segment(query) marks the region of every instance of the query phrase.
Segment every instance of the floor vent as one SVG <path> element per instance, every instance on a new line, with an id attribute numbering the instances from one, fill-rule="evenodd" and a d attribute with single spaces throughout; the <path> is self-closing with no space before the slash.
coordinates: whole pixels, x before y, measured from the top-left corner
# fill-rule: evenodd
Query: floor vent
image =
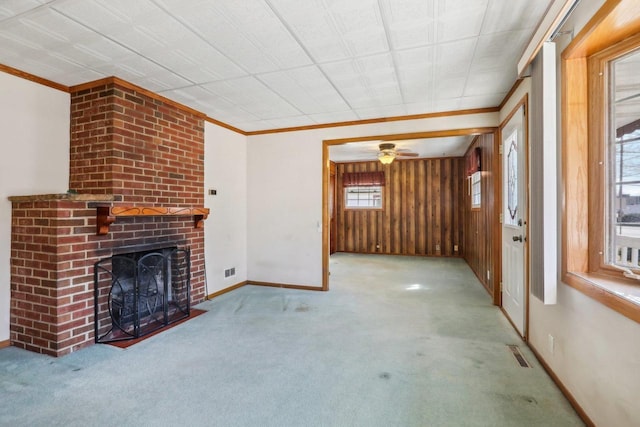
<path id="1" fill-rule="evenodd" d="M 531 367 L 522 354 L 519 349 L 517 345 L 508 345 L 508 346 L 510 350 L 521 367 L 527 368 Z"/>

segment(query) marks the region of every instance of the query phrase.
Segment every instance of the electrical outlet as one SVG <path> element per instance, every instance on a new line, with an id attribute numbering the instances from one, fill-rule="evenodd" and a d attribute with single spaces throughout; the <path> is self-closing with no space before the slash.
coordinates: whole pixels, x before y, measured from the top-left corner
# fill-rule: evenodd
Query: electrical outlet
<path id="1" fill-rule="evenodd" d="M 438 244 L 437 243 L 435 247 L 436 251 L 440 251 L 440 245 Z"/>
<path id="2" fill-rule="evenodd" d="M 550 354 L 554 355 L 555 345 L 555 341 L 554 337 L 550 334 L 548 336 L 548 345 Z"/>
<path id="3" fill-rule="evenodd" d="M 487 275 L 487 279 L 489 282 L 490 278 L 490 270 L 487 270 L 486 277 Z"/>
<path id="4" fill-rule="evenodd" d="M 459 246 L 458 245 L 454 245 L 454 252 L 457 252 L 459 250 Z"/>

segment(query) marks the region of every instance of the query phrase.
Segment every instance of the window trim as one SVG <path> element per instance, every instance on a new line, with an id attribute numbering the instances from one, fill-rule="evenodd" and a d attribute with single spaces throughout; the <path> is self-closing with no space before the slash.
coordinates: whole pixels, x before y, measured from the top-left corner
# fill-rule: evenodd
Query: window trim
<path id="1" fill-rule="evenodd" d="M 607 1 L 562 53 L 562 122 L 563 178 L 562 253 L 562 281 L 621 314 L 640 323 L 640 284 L 636 281 L 625 278 L 620 271 L 603 263 L 604 233 L 588 225 L 592 223 L 604 225 L 604 170 L 601 166 L 605 128 L 601 124 L 606 121 L 606 102 L 599 102 L 598 111 L 591 111 L 589 99 L 598 98 L 602 100 L 601 82 L 589 74 L 595 71 L 593 61 L 600 61 L 617 51 L 616 57 L 620 56 L 623 50 L 630 51 L 632 46 L 640 46 L 640 36 L 631 36 L 640 32 L 640 20 L 627 21 L 624 25 L 620 25 L 620 16 L 637 16 L 640 12 L 640 6 L 632 0 Z M 591 197 L 597 193 L 602 197 Z"/>

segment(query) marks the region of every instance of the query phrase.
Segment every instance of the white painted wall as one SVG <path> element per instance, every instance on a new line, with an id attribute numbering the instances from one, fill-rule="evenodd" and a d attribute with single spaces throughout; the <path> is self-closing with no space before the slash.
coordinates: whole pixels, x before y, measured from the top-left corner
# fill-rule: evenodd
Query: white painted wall
<path id="1" fill-rule="evenodd" d="M 211 212 L 205 223 L 205 253 L 208 295 L 247 280 L 247 137 L 205 121 L 205 207 L 210 208 Z M 224 270 L 234 267 L 236 271 L 235 276 L 224 278 Z M 217 195 L 213 196 L 208 194 L 208 189 L 216 189 Z"/>
<path id="2" fill-rule="evenodd" d="M 68 187 L 69 173 L 70 97 L 67 93 L 0 72 L 0 127 L 2 134 L 2 156 L 0 156 L 0 342 L 9 340 L 10 296 L 10 247 L 11 225 L 11 203 L 7 200 L 9 196 L 67 192 Z"/>
<path id="3" fill-rule="evenodd" d="M 248 280 L 274 283 L 315 286 L 322 286 L 322 141 L 328 139 L 458 129 L 463 128 L 494 127 L 499 124 L 498 112 L 462 116 L 403 121 L 252 136 L 248 138 Z"/>
<path id="4" fill-rule="evenodd" d="M 637 402 L 640 390 L 640 325 L 559 281 L 556 305 L 545 305 L 535 298 L 530 298 L 530 331 L 529 342 L 541 355 L 545 361 L 568 389 L 595 424 L 601 426 L 637 426 L 640 419 L 640 406 Z M 602 0 L 583 0 L 564 29 L 573 29 L 575 35 L 602 4 Z M 558 56 L 570 40 L 568 35 L 556 38 L 558 44 L 557 51 Z M 562 137 L 558 134 L 558 156 L 562 155 L 560 147 Z M 554 350 L 549 343 L 549 335 L 554 337 Z M 558 223 L 561 224 L 561 207 L 558 213 Z M 560 86 L 558 87 L 558 102 L 561 98 Z M 562 78 L 558 69 L 558 84 Z M 560 229 L 557 242 L 560 249 Z M 562 64 L 558 58 L 558 68 Z"/>

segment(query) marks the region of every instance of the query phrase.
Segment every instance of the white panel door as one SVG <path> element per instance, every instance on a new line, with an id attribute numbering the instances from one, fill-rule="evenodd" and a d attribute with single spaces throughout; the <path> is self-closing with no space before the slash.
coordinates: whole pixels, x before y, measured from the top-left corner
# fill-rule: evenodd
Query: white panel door
<path id="1" fill-rule="evenodd" d="M 522 337 L 526 335 L 526 321 L 525 317 L 527 300 L 526 291 L 526 226 L 527 222 L 526 171 L 526 144 L 524 132 L 524 109 L 522 106 L 515 114 L 503 130 L 502 136 L 503 192 L 502 225 L 502 307 Z"/>

